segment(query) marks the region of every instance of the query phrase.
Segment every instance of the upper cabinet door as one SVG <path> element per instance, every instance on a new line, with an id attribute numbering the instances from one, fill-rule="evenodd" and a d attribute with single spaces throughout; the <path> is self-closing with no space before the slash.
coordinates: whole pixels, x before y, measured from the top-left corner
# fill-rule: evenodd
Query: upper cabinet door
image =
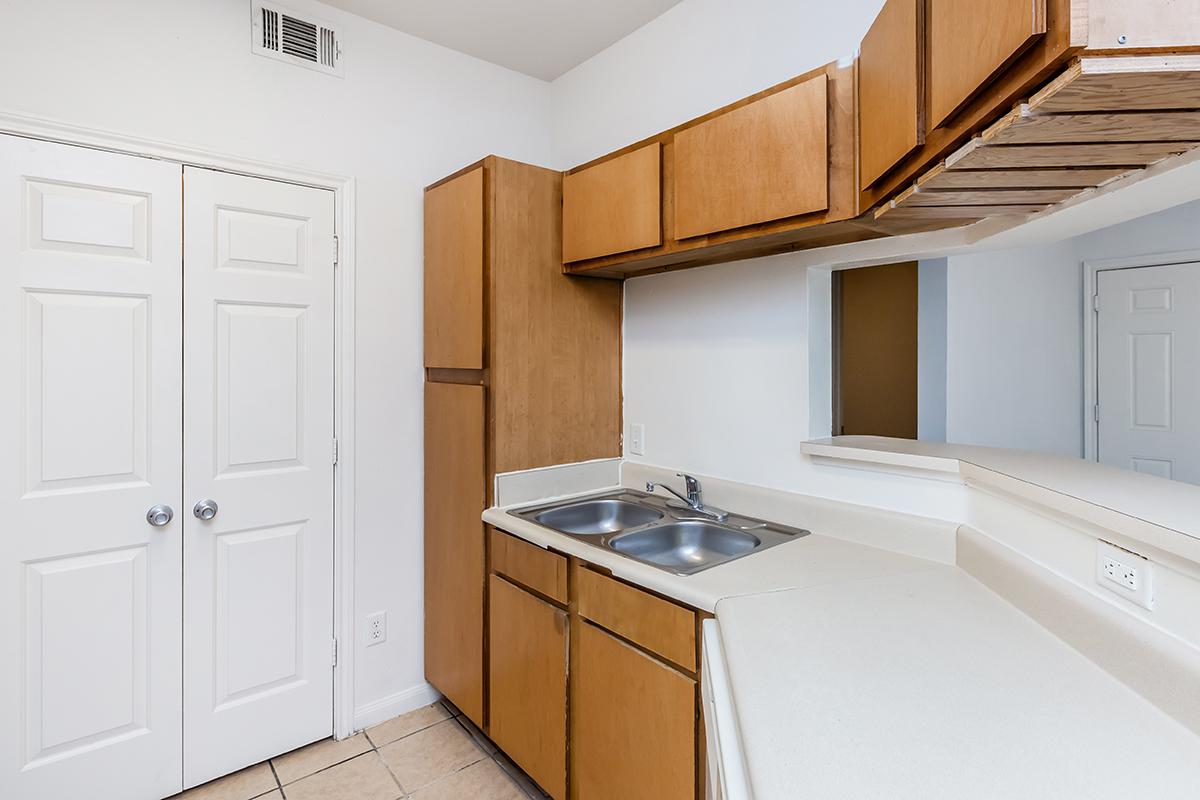
<path id="1" fill-rule="evenodd" d="M 563 213 L 562 231 L 563 261 L 567 263 L 661 245 L 661 180 L 660 145 L 657 142 L 562 177 Z"/>
<path id="2" fill-rule="evenodd" d="M 860 188 L 864 190 L 924 142 L 922 52 L 922 0 L 888 0 L 861 43 L 859 61 L 860 155 Z"/>
<path id="3" fill-rule="evenodd" d="M 682 239 L 824 210 L 828 207 L 828 132 L 827 75 L 823 73 L 788 88 L 760 98 L 677 133 L 674 138 L 675 239 Z"/>
<path id="4" fill-rule="evenodd" d="M 1046 0 L 928 0 L 929 36 L 928 40 L 929 120 L 931 128 L 940 126 L 966 102 L 1040 35 L 1046 33 Z"/>
<path id="5" fill-rule="evenodd" d="M 426 191 L 424 209 L 424 361 L 426 367 L 473 369 L 483 369 L 483 335 L 484 191 L 484 168 L 480 167 Z"/>

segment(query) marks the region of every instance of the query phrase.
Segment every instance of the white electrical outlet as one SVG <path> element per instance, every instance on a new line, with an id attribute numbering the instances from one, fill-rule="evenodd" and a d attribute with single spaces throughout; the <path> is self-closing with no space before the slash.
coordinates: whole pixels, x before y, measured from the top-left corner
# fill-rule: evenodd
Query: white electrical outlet
<path id="1" fill-rule="evenodd" d="M 642 424 L 631 424 L 630 429 L 629 452 L 633 455 L 644 455 L 645 443 L 645 426 Z"/>
<path id="2" fill-rule="evenodd" d="M 375 645 L 386 641 L 386 612 L 380 611 L 367 615 L 367 646 Z"/>
<path id="3" fill-rule="evenodd" d="M 1096 574 L 1097 582 L 1117 594 L 1149 610 L 1153 610 L 1154 604 L 1152 563 L 1147 559 L 1137 554 L 1099 539 L 1096 560 Z"/>

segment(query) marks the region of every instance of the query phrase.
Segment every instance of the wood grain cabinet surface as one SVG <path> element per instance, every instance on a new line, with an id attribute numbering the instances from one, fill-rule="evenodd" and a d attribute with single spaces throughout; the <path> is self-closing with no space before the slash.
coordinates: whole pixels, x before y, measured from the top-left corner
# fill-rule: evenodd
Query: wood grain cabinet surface
<path id="1" fill-rule="evenodd" d="M 488 663 L 485 645 L 489 542 L 480 514 L 491 501 L 496 473 L 620 455 L 620 363 L 621 285 L 611 282 L 576 279 L 563 274 L 561 245 L 562 173 L 491 156 L 427 188 L 425 195 L 425 596 L 425 677 L 483 730 L 488 730 Z M 568 566 L 563 557 L 504 538 L 492 564 L 544 596 L 565 603 Z"/>
<path id="2" fill-rule="evenodd" d="M 537 546 L 519 538 L 490 528 L 491 562 L 493 571 L 506 577 L 515 583 L 539 593 L 561 604 L 568 603 L 568 561 L 566 557 Z"/>
<path id="3" fill-rule="evenodd" d="M 696 800 L 696 681 L 586 622 L 577 626 L 578 640 L 572 645 L 579 649 L 574 692 L 572 757 L 573 795 L 578 800 Z"/>
<path id="4" fill-rule="evenodd" d="M 563 200 L 562 241 L 564 263 L 657 246 L 662 242 L 661 213 L 661 145 L 655 142 L 597 164 L 563 175 Z"/>
<path id="5" fill-rule="evenodd" d="M 484 389 L 480 386 L 453 384 L 425 383 L 425 538 L 424 567 L 425 614 L 425 677 L 479 726 L 484 724 L 483 623 L 485 562 L 484 528 L 480 516 L 486 504 L 485 493 Z"/>
<path id="6" fill-rule="evenodd" d="M 554 800 L 565 800 L 567 767 L 567 724 L 568 630 L 567 613 L 515 586 L 497 575 L 491 575 L 489 585 L 490 735 L 497 745 L 536 781 Z"/>
<path id="7" fill-rule="evenodd" d="M 740 106 L 674 134 L 674 235 L 677 240 L 820 211 L 829 207 L 828 76 L 824 73 Z"/>
<path id="8" fill-rule="evenodd" d="M 929 123 L 931 127 L 940 126 L 1028 46 L 1046 31 L 1046 0 L 928 0 L 928 63 Z"/>
<path id="9" fill-rule="evenodd" d="M 434 368 L 479 369 L 483 367 L 484 247 L 484 169 L 479 167 L 432 188 L 425 193 L 424 224 L 425 255 L 424 308 L 424 365 Z"/>
<path id="10" fill-rule="evenodd" d="M 575 573 L 578 614 L 688 670 L 694 671 L 696 667 L 696 616 L 692 610 L 586 568 L 578 568 Z"/>
<path id="11" fill-rule="evenodd" d="M 924 0 L 888 0 L 861 42 L 859 60 L 859 119 L 860 187 L 865 189 L 924 142 L 924 77 L 923 72 Z"/>

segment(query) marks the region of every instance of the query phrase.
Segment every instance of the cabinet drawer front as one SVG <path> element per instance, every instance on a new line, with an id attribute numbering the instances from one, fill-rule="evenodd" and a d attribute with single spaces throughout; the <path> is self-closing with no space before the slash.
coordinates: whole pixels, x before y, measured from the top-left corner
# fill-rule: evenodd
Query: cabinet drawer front
<path id="1" fill-rule="evenodd" d="M 655 143 L 563 177 L 563 227 L 562 232 L 563 262 L 571 262 L 661 245 L 661 147 Z"/>
<path id="2" fill-rule="evenodd" d="M 582 800 L 693 800 L 696 796 L 696 684 L 692 679 L 585 622 L 577 627 L 577 670 L 573 692 L 572 727 L 573 795 Z"/>
<path id="3" fill-rule="evenodd" d="M 688 670 L 696 671 L 695 613 L 673 603 L 585 568 L 579 568 L 575 574 L 579 615 L 588 619 Z"/>
<path id="4" fill-rule="evenodd" d="M 930 128 L 938 127 L 990 81 L 1035 39 L 1046 32 L 1046 0 L 928 0 L 928 75 Z"/>
<path id="5" fill-rule="evenodd" d="M 517 583 L 563 604 L 568 603 L 567 582 L 568 562 L 566 558 L 520 539 L 491 528 L 492 567 L 494 571 L 507 577 Z"/>
<path id="6" fill-rule="evenodd" d="M 490 675 L 490 737 L 555 800 L 564 800 L 566 792 L 567 742 L 567 614 L 493 574 L 490 579 L 489 647 Z"/>
<path id="7" fill-rule="evenodd" d="M 424 209 L 424 360 L 426 367 L 438 368 L 483 369 L 483 317 L 484 296 L 483 273 L 484 249 L 484 168 L 480 167 L 426 191 Z"/>
<path id="8" fill-rule="evenodd" d="M 920 49 L 920 38 L 923 34 L 921 15 L 923 0 L 888 0 L 861 43 L 859 61 L 860 163 L 860 188 L 867 188 L 923 142 L 923 105 Z"/>
<path id="9" fill-rule="evenodd" d="M 824 210 L 828 207 L 828 124 L 827 75 L 823 73 L 801 83 L 749 103 L 677 133 L 674 138 L 675 239 L 681 239 Z"/>

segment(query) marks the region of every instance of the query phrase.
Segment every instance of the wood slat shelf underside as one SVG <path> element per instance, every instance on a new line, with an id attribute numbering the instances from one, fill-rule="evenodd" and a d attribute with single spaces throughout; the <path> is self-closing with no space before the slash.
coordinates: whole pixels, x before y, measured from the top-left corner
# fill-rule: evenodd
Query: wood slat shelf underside
<path id="1" fill-rule="evenodd" d="M 993 217 L 1033 214 L 1200 146 L 1200 56 L 1196 55 L 1159 56 L 1085 57 L 1077 60 L 1052 81 L 874 212 L 876 221 L 943 221 L 946 228 Z"/>

